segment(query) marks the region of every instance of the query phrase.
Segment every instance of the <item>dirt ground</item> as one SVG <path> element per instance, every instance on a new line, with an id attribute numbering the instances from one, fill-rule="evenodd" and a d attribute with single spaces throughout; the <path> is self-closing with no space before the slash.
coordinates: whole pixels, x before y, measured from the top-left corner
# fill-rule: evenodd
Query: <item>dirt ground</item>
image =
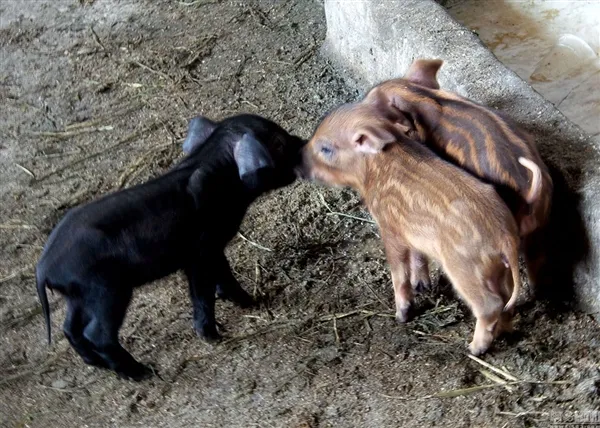
<path id="1" fill-rule="evenodd" d="M 501 384 L 500 375 L 467 357 L 466 346 L 474 327 L 473 317 L 442 279 L 434 290 L 418 297 L 419 314 L 414 321 L 402 326 L 393 320 L 391 283 L 378 234 L 354 193 L 300 182 L 262 198 L 249 212 L 240 232 L 252 243 L 237 237 L 227 250 L 232 266 L 243 285 L 263 302 L 259 309 L 245 310 L 218 301 L 217 314 L 226 340 L 213 346 L 205 343 L 193 333 L 187 285 L 179 273 L 137 291 L 122 331 L 123 342 L 136 358 L 157 366 L 160 376 L 141 383 L 120 380 L 113 373 L 85 366 L 69 346 L 60 329 L 65 307 L 59 296 L 51 296 L 54 344 L 47 346 L 32 270 L 49 232 L 69 207 L 162 173 L 181 156 L 180 144 L 189 118 L 200 112 L 216 119 L 240 112 L 258 113 L 275 120 L 298 135 L 308 137 L 319 118 L 334 105 L 358 97 L 317 50 L 326 33 L 322 4 L 314 0 L 241 2 L 215 0 L 157 1 L 4 0 L 0 5 L 0 198 L 0 425 L 10 427 L 148 426 L 323 427 L 443 426 L 460 427 L 549 427 L 551 422 L 580 417 L 600 406 L 600 328 L 591 316 L 554 309 L 543 303 L 526 302 L 520 307 L 514 335 L 498 341 L 483 360 L 515 377 L 509 384 Z"/>

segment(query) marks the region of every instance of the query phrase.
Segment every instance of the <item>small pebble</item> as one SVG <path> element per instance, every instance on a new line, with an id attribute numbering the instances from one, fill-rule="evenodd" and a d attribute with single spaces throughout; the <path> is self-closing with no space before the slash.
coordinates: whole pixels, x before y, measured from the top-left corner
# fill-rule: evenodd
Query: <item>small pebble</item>
<path id="1" fill-rule="evenodd" d="M 59 389 L 64 389 L 68 387 L 68 383 L 64 380 L 62 379 L 58 379 L 54 381 L 53 381 L 51 386 L 54 388 Z"/>

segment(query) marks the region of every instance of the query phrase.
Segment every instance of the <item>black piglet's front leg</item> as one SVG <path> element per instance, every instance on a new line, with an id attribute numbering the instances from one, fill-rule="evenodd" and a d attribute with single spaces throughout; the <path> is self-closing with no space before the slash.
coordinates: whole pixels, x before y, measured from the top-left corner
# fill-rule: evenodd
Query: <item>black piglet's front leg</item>
<path id="1" fill-rule="evenodd" d="M 218 298 L 229 300 L 235 303 L 242 308 L 247 308 L 255 305 L 254 299 L 245 291 L 234 277 L 225 255 L 221 255 L 215 262 L 215 267 L 217 274 L 217 286 L 216 290 Z"/>
<path id="2" fill-rule="evenodd" d="M 215 300 L 216 282 L 214 266 L 209 263 L 203 266 L 196 265 L 188 267 L 185 271 L 189 285 L 190 296 L 193 307 L 193 315 L 194 329 L 199 336 L 210 342 L 219 341 L 221 337 L 216 328 L 215 311 Z"/>

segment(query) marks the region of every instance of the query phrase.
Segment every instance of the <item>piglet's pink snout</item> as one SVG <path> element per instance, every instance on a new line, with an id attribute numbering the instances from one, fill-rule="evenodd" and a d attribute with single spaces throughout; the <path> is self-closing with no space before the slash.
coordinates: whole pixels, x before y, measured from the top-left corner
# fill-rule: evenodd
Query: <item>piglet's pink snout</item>
<path id="1" fill-rule="evenodd" d="M 308 150 L 308 146 L 305 146 L 301 152 L 301 161 L 294 169 L 296 176 L 302 179 L 313 179 L 312 167 L 312 163 L 310 159 L 311 155 Z"/>

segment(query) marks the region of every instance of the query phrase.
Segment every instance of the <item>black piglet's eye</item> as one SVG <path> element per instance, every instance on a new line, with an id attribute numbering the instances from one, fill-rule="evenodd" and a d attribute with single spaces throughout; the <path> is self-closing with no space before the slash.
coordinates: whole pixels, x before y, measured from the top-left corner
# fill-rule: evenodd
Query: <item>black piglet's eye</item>
<path id="1" fill-rule="evenodd" d="M 285 142 L 285 138 L 280 135 L 276 135 L 273 139 L 272 142 L 273 150 L 278 154 L 282 154 L 284 150 Z"/>

